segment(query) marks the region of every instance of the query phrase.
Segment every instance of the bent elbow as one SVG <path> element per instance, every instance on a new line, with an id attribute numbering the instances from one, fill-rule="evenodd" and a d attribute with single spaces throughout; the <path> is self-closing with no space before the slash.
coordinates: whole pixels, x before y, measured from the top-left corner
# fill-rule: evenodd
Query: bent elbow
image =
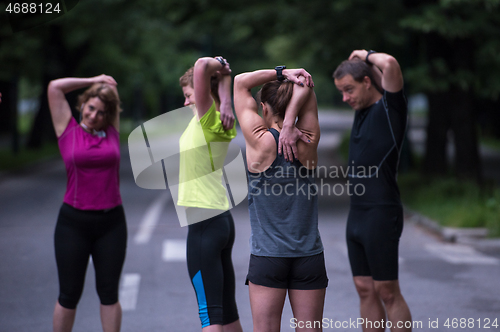
<path id="1" fill-rule="evenodd" d="M 50 81 L 47 87 L 47 90 L 48 92 L 53 91 L 58 89 L 58 83 L 57 81 L 59 80 L 54 80 Z"/>
<path id="2" fill-rule="evenodd" d="M 243 73 L 236 75 L 234 78 L 233 84 L 235 89 L 240 89 L 242 88 L 244 84 L 244 80 L 246 75 L 246 73 Z"/>
<path id="3" fill-rule="evenodd" d="M 207 73 L 209 63 L 207 59 L 208 58 L 200 58 L 195 62 L 194 66 L 193 75 L 196 76 L 201 74 L 203 75 L 206 71 Z"/>
<path id="4" fill-rule="evenodd" d="M 60 93 L 63 93 L 64 95 L 62 88 L 58 79 L 50 81 L 47 87 L 47 94 L 48 98 L 52 98 L 52 96 L 54 96 Z"/>
<path id="5" fill-rule="evenodd" d="M 386 61 L 386 68 L 389 68 L 393 70 L 400 70 L 400 66 L 397 60 L 392 56 L 388 56 L 387 60 Z"/>

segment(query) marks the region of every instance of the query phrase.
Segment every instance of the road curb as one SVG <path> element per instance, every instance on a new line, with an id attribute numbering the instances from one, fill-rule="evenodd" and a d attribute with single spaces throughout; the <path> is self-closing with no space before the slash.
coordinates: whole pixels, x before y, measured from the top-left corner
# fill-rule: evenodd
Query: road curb
<path id="1" fill-rule="evenodd" d="M 418 225 L 438 235 L 446 242 L 464 244 L 472 246 L 480 250 L 500 249 L 500 238 L 487 238 L 488 232 L 487 228 L 465 228 L 445 227 L 440 225 L 435 221 L 412 210 L 404 206 L 405 220 L 413 221 Z"/>

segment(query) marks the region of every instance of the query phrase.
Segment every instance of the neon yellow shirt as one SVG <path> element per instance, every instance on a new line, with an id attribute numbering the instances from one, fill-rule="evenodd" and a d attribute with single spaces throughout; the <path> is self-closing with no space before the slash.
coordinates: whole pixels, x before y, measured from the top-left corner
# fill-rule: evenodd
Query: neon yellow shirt
<path id="1" fill-rule="evenodd" d="M 216 111 L 215 101 L 210 108 L 198 122 L 197 115 L 191 120 L 181 137 L 179 142 L 180 146 L 180 161 L 179 182 L 178 205 L 183 206 L 210 209 L 229 210 L 229 205 L 226 193 L 226 189 L 222 179 L 222 170 L 230 141 L 237 135 L 236 130 L 234 125 L 232 129 L 224 131 L 220 117 L 220 112 Z"/>

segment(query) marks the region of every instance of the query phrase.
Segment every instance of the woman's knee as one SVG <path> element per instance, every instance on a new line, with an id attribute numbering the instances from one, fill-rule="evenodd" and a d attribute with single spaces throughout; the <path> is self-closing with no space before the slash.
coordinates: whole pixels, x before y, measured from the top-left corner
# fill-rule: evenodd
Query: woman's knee
<path id="1" fill-rule="evenodd" d="M 117 303 L 118 301 L 118 292 L 117 290 L 103 289 L 99 289 L 98 287 L 97 291 L 100 301 L 101 305 L 112 305 Z"/>
<path id="2" fill-rule="evenodd" d="M 81 297 L 81 295 L 83 291 L 83 289 L 79 290 L 78 290 L 71 292 L 65 292 L 61 291 L 58 298 L 58 301 L 61 306 L 67 309 L 76 309 L 77 306 Z"/>
<path id="3" fill-rule="evenodd" d="M 96 281 L 96 290 L 102 305 L 112 305 L 118 302 L 119 292 L 119 278 L 116 280 L 109 280 L 105 281 L 99 280 Z"/>

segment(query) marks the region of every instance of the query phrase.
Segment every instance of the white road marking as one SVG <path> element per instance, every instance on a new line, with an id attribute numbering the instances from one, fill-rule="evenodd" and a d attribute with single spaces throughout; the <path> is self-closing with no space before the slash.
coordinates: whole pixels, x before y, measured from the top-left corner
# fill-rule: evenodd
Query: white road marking
<path id="1" fill-rule="evenodd" d="M 139 228 L 134 238 L 134 243 L 139 244 L 145 244 L 149 241 L 164 207 L 170 197 L 170 195 L 165 191 L 150 205 L 146 211 L 142 220 Z"/>
<path id="2" fill-rule="evenodd" d="M 465 245 L 453 244 L 427 244 L 425 247 L 427 251 L 432 253 L 444 260 L 450 263 L 455 264 L 481 264 L 494 265 L 499 264 L 499 260 L 493 257 L 488 256 L 481 253 L 477 251 L 471 247 Z"/>
<path id="3" fill-rule="evenodd" d="M 138 296 L 140 281 L 141 277 L 140 274 L 134 273 L 130 273 L 128 274 L 124 274 L 120 288 L 119 295 L 120 303 L 123 311 L 130 311 L 135 310 Z"/>
<path id="4" fill-rule="evenodd" d="M 186 240 L 180 239 L 168 239 L 163 242 L 163 248 L 162 257 L 164 261 L 171 261 L 182 262 L 186 261 Z"/>

